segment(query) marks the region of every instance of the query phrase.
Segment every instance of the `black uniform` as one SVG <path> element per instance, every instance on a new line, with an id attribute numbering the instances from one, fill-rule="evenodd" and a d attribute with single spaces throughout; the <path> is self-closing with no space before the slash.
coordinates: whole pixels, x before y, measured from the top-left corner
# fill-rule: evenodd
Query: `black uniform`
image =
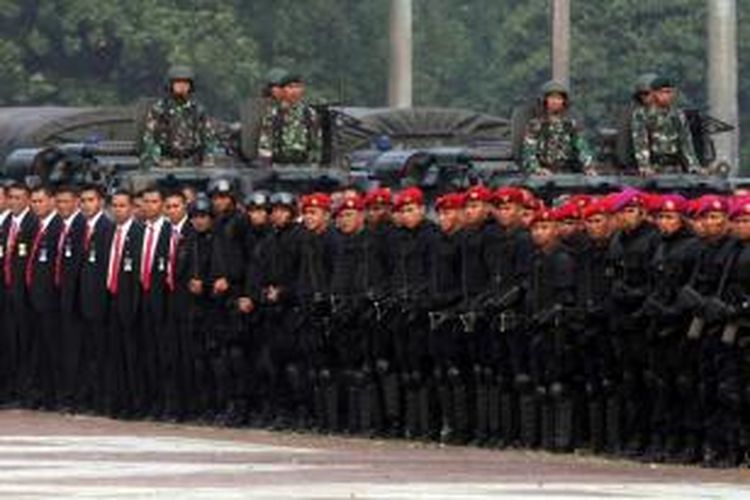
<path id="1" fill-rule="evenodd" d="M 429 316 L 430 326 L 429 349 L 434 365 L 433 376 L 436 386 L 441 420 L 440 424 L 441 440 L 448 441 L 466 439 L 468 431 L 468 404 L 466 386 L 460 375 L 469 371 L 470 359 L 459 317 L 459 308 L 462 297 L 461 289 L 463 268 L 461 246 L 463 235 L 461 231 L 450 234 L 441 231 L 436 234 L 430 250 L 430 272 L 429 289 L 430 293 Z"/>
<path id="2" fill-rule="evenodd" d="M 429 406 L 431 386 L 432 361 L 427 348 L 428 331 L 427 296 L 430 273 L 430 249 L 435 233 L 435 227 L 430 223 L 425 221 L 414 229 L 400 228 L 396 234 L 392 251 L 393 273 L 391 279 L 391 290 L 401 309 L 397 324 L 392 332 L 392 341 L 395 365 L 400 372 L 405 391 L 406 408 L 404 414 L 405 431 L 408 436 L 424 435 L 433 428 Z"/>
<path id="3" fill-rule="evenodd" d="M 574 259 L 561 244 L 549 251 L 536 250 L 531 264 L 525 308 L 530 336 L 528 346 L 528 373 L 530 377 L 530 389 L 521 392 L 520 398 L 521 412 L 521 441 L 528 446 L 537 446 L 541 437 L 541 444 L 545 449 L 568 450 L 573 446 L 575 437 L 573 432 L 575 405 L 574 395 L 576 390 L 574 375 L 571 370 L 571 332 L 565 315 L 576 306 L 576 271 Z M 541 416 L 541 436 L 539 433 L 539 416 Z"/>
<path id="4" fill-rule="evenodd" d="M 647 343 L 646 334 L 648 322 L 642 308 L 644 301 L 651 289 L 650 264 L 659 240 L 658 232 L 649 223 L 643 223 L 630 232 L 620 231 L 612 239 L 609 256 L 612 276 L 612 321 L 610 325 L 610 335 L 620 376 L 616 383 L 619 389 L 609 398 L 607 412 L 608 446 L 612 451 L 622 450 L 631 455 L 640 454 L 644 449 L 648 436 L 648 419 L 650 402 L 641 396 L 646 392 L 643 376 L 647 358 Z"/>
<path id="5" fill-rule="evenodd" d="M 302 228 L 299 235 L 299 275 L 295 288 L 295 304 L 292 313 L 295 317 L 294 332 L 298 345 L 293 361 L 288 365 L 286 374 L 294 396 L 299 426 L 314 412 L 317 425 L 325 424 L 324 398 L 319 385 L 315 383 L 322 370 L 328 367 L 331 353 L 329 348 L 331 303 L 330 298 L 330 284 L 336 247 L 337 233 L 329 229 L 319 235 Z"/>
<path id="6" fill-rule="evenodd" d="M 585 391 L 588 407 L 588 431 L 581 435 L 587 437 L 590 448 L 595 451 L 601 451 L 604 446 L 605 416 L 604 412 L 606 399 L 614 387 L 614 382 L 619 376 L 614 363 L 614 357 L 607 327 L 611 310 L 610 296 L 611 280 L 609 261 L 609 239 L 599 240 L 588 239 L 581 253 L 581 259 L 577 262 L 578 278 L 578 307 L 580 323 L 571 325 L 579 341 L 582 373 L 585 381 Z"/>
<path id="7" fill-rule="evenodd" d="M 690 281 L 700 250 L 700 242 L 686 228 L 669 235 L 662 235 L 652 262 L 653 290 L 644 304 L 644 312 L 649 317 L 648 336 L 648 361 L 645 379 L 652 404 L 650 421 L 651 433 L 648 454 L 650 459 L 659 460 L 665 458 L 664 453 L 673 455 L 677 452 L 684 430 L 681 424 L 687 402 L 690 398 L 688 394 L 678 391 L 678 382 L 686 357 L 686 335 L 691 319 L 690 312 L 679 299 L 682 288 Z"/>
<path id="8" fill-rule="evenodd" d="M 394 310 L 387 296 L 388 286 L 387 280 L 390 273 L 387 242 L 367 228 L 355 234 L 337 236 L 330 287 L 332 296 L 332 322 L 329 342 L 323 346 L 325 354 L 324 365 L 317 377 L 318 406 L 322 406 L 325 414 L 324 428 L 335 430 L 339 426 L 340 410 L 339 393 L 347 379 L 356 383 L 347 395 L 348 426 L 356 430 L 366 426 L 369 416 L 383 414 L 383 424 L 395 433 L 399 431 L 401 413 L 398 374 L 394 366 L 390 330 L 386 326 L 387 318 Z M 372 403 L 374 389 L 379 390 L 380 400 L 378 406 Z M 382 425 L 379 421 L 375 421 L 374 426 Z"/>
<path id="9" fill-rule="evenodd" d="M 721 383 L 722 379 L 731 380 L 731 363 L 729 363 L 727 346 L 722 342 L 722 332 L 725 322 L 721 314 L 716 314 L 713 301 L 726 293 L 730 279 L 736 279 L 729 274 L 735 266 L 740 246 L 732 236 L 725 236 L 715 240 L 704 240 L 702 250 L 692 277 L 690 288 L 700 296 L 691 300 L 691 294 L 683 294 L 684 301 L 692 305 L 693 320 L 688 331 L 688 341 L 683 363 L 683 370 L 678 380 L 678 387 L 683 388 L 680 396 L 686 398 L 682 433 L 684 437 L 683 452 L 679 457 L 681 461 L 691 462 L 703 459 L 710 464 L 717 460 L 724 460 L 727 452 L 727 438 L 733 439 L 732 432 L 725 434 L 722 421 L 722 407 L 728 398 L 736 397 L 736 390 Z"/>
<path id="10" fill-rule="evenodd" d="M 257 274 L 253 281 L 261 292 L 261 315 L 263 342 L 266 352 L 261 362 L 264 367 L 263 385 L 267 392 L 263 398 L 275 408 L 279 424 L 286 425 L 292 417 L 294 400 L 290 396 L 292 389 L 288 386 L 287 369 L 297 360 L 299 343 L 296 337 L 296 320 L 293 314 L 295 288 L 299 273 L 299 247 L 300 227 L 292 223 L 282 227 L 274 227 L 258 247 L 258 263 Z M 278 301 L 272 302 L 267 300 L 266 293 L 272 287 L 279 291 Z"/>

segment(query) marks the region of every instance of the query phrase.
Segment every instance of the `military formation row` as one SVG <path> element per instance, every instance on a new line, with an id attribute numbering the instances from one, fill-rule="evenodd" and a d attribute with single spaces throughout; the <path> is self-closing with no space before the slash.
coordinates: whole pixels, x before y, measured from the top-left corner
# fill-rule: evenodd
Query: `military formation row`
<path id="1" fill-rule="evenodd" d="M 750 361 L 747 337 L 750 277 L 750 198 L 707 195 L 694 200 L 627 190 L 598 198 L 571 196 L 554 208 L 546 207 L 526 190 L 506 187 L 493 192 L 482 186 L 441 196 L 436 202 L 437 221 L 428 220 L 421 190 L 321 193 L 296 198 L 288 193 L 256 193 L 239 201 L 226 180 L 216 180 L 207 196 L 195 196 L 190 189 L 167 193 L 151 188 L 137 194 L 117 191 L 107 203 L 96 186 L 29 189 L 17 183 L 0 190 L 2 400 L 33 407 L 94 411 L 120 418 L 158 418 L 302 428 L 568 451 L 579 448 L 648 459 L 722 466 L 739 465 L 750 444 Z"/>
<path id="2" fill-rule="evenodd" d="M 640 78 L 636 85 L 624 133 L 628 136 L 630 167 L 641 175 L 672 173 L 704 173 L 697 156 L 686 115 L 675 104 L 677 94 L 675 84 L 668 78 L 647 74 Z M 193 74 L 188 68 L 173 68 L 168 75 L 168 94 L 151 107 L 145 122 L 141 156 L 145 166 L 185 161 L 199 164 L 211 159 L 220 149 L 215 131 L 205 112 L 193 95 Z M 579 123 L 570 112 L 571 103 L 568 88 L 553 81 L 543 85 L 538 105 L 533 107 L 528 122 L 523 124 L 524 132 L 519 161 L 523 171 L 536 175 L 548 175 L 556 173 L 583 173 L 594 176 L 597 172 L 594 155 L 585 138 Z M 304 102 L 305 87 L 301 78 L 276 69 L 269 76 L 257 138 L 257 157 L 265 164 L 317 164 L 321 158 L 322 141 L 320 120 L 313 108 Z"/>

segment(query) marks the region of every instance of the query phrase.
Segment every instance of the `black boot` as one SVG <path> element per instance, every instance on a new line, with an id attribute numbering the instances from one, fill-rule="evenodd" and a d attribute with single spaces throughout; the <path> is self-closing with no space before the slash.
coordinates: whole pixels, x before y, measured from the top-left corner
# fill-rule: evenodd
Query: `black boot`
<path id="1" fill-rule="evenodd" d="M 475 401 L 475 423 L 473 445 L 481 446 L 486 443 L 488 436 L 488 389 L 481 368 L 475 368 L 475 379 L 474 383 Z"/>
<path id="2" fill-rule="evenodd" d="M 408 439 L 413 439 L 418 437 L 419 415 L 419 399 L 418 390 L 415 386 L 413 379 L 407 375 L 404 380 L 404 384 L 406 397 L 405 399 L 404 436 Z"/>
<path id="3" fill-rule="evenodd" d="M 592 452 L 599 453 L 604 449 L 605 439 L 605 425 L 604 410 L 601 399 L 595 397 L 589 400 L 588 407 L 589 442 L 589 446 Z"/>
<path id="4" fill-rule="evenodd" d="M 554 450 L 560 452 L 572 452 L 575 446 L 574 419 L 574 403 L 570 396 L 564 394 L 554 395 L 555 413 L 555 443 Z"/>
<path id="5" fill-rule="evenodd" d="M 622 427 L 621 429 L 622 413 L 619 395 L 610 395 L 606 401 L 605 417 L 606 439 L 606 451 L 610 454 L 618 455 L 622 447 Z"/>
<path id="6" fill-rule="evenodd" d="M 434 440 L 437 436 L 433 423 L 432 404 L 431 389 L 424 381 L 417 390 L 418 398 L 418 433 L 419 437 L 429 440 Z"/>
<path id="7" fill-rule="evenodd" d="M 537 389 L 537 396 L 541 410 L 541 448 L 548 451 L 554 451 L 556 443 L 555 440 L 555 433 L 556 429 L 555 424 L 556 420 L 555 409 L 555 402 L 546 388 L 541 387 Z"/>
<path id="8" fill-rule="evenodd" d="M 447 444 L 452 442 L 455 436 L 454 431 L 456 425 L 455 418 L 455 411 L 451 391 L 447 383 L 443 383 L 437 389 L 440 407 L 440 419 L 441 423 L 440 436 L 440 441 Z"/>
<path id="9" fill-rule="evenodd" d="M 498 383 L 493 383 L 488 388 L 488 444 L 493 447 L 501 447 L 505 445 L 504 436 L 501 435 L 501 410 L 500 406 L 501 402 L 500 391 L 500 387 Z"/>
<path id="10" fill-rule="evenodd" d="M 339 389 L 336 380 L 329 378 L 327 382 L 324 383 L 325 411 L 325 420 L 324 427 L 328 432 L 335 433 L 340 431 L 340 414 Z"/>
<path id="11" fill-rule="evenodd" d="M 516 411 L 514 395 L 509 391 L 501 389 L 500 400 L 501 434 L 503 440 L 500 444 L 503 446 L 513 446 L 517 440 Z"/>
<path id="12" fill-rule="evenodd" d="M 348 433 L 353 435 L 358 434 L 361 429 L 360 425 L 361 405 L 361 388 L 357 385 L 358 381 L 354 380 L 355 377 L 350 377 L 349 384 L 347 391 L 348 396 L 347 405 L 347 429 Z"/>
<path id="13" fill-rule="evenodd" d="M 402 432 L 401 385 L 398 375 L 394 373 L 387 373 L 383 378 L 384 408 L 384 420 L 387 427 L 386 434 L 392 437 L 400 436 Z"/>

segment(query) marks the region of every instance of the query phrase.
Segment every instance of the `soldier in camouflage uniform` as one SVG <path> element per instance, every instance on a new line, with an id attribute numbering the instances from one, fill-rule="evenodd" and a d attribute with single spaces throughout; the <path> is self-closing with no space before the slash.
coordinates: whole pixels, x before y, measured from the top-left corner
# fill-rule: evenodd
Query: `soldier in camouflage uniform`
<path id="1" fill-rule="evenodd" d="M 569 92 L 565 85 L 551 80 L 542 87 L 542 111 L 540 115 L 531 119 L 527 125 L 522 148 L 522 167 L 526 172 L 536 175 L 549 175 L 555 173 L 579 173 L 594 174 L 592 155 L 576 120 L 569 115 Z"/>
<path id="2" fill-rule="evenodd" d="M 145 167 L 152 167 L 164 162 L 180 162 L 187 161 L 197 163 L 210 162 L 218 149 L 218 141 L 216 133 L 202 105 L 197 102 L 193 96 L 194 86 L 194 73 L 189 67 L 174 66 L 168 71 L 168 95 L 156 102 L 151 108 L 146 116 L 144 130 L 142 137 L 141 162 Z"/>
<path id="3" fill-rule="evenodd" d="M 317 113 L 303 100 L 305 88 L 304 83 L 300 77 L 293 75 L 289 75 L 282 81 L 283 91 L 280 102 L 270 108 L 263 120 L 259 142 L 258 157 L 277 164 L 286 164 L 319 163 L 321 151 L 321 134 Z"/>
<path id="4" fill-rule="evenodd" d="M 653 80 L 651 85 L 652 95 L 650 105 L 638 108 L 634 113 L 632 119 L 632 138 L 638 170 L 641 175 L 652 175 L 656 173 L 698 173 L 702 170 L 695 152 L 692 137 L 686 116 L 675 104 L 675 86 L 669 78 L 658 77 Z"/>

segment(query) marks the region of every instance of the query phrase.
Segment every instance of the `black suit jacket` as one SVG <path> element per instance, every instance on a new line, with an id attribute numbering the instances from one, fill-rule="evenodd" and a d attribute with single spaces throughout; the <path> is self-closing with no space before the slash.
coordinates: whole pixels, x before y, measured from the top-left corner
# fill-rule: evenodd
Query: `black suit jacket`
<path id="1" fill-rule="evenodd" d="M 57 288 L 54 281 L 57 246 L 63 223 L 62 219 L 56 215 L 49 223 L 43 233 L 35 255 L 29 255 L 34 258 L 27 263 L 28 269 L 32 269 L 31 281 L 28 285 L 28 292 L 32 309 L 37 312 L 46 313 L 56 310 L 59 304 Z M 37 232 L 41 229 L 38 227 Z"/>
<path id="2" fill-rule="evenodd" d="M 97 222 L 92 234 L 88 251 L 84 251 L 79 284 L 79 301 L 83 318 L 89 321 L 105 319 L 108 312 L 108 296 L 106 288 L 107 269 L 111 238 L 114 230 L 114 223 L 104 215 Z"/>
<path id="3" fill-rule="evenodd" d="M 119 274 L 118 291 L 116 295 L 111 295 L 111 314 L 116 315 L 117 324 L 128 327 L 134 325 L 138 318 L 141 297 L 140 270 L 144 232 L 143 226 L 138 222 L 134 221 L 125 236 L 123 243 Z M 115 233 L 114 229 L 108 236 L 108 248 L 111 248 Z"/>
<path id="4" fill-rule="evenodd" d="M 29 211 L 22 221 L 20 229 L 17 235 L 15 247 L 10 255 L 4 250 L 4 259 L 11 259 L 10 269 L 12 277 L 12 283 L 10 288 L 6 290 L 8 299 L 12 299 L 17 303 L 21 303 L 26 300 L 27 294 L 25 279 L 25 275 L 27 263 L 32 251 L 33 244 L 39 222 L 37 217 Z M 10 232 L 11 223 L 10 219 L 7 223 L 7 228 L 3 242 L 4 247 Z"/>
<path id="5" fill-rule="evenodd" d="M 165 220 L 157 237 L 157 241 L 152 259 L 151 276 L 151 286 L 149 290 L 143 290 L 143 304 L 145 308 L 144 312 L 148 317 L 144 319 L 155 324 L 163 322 L 167 313 L 167 298 L 169 291 L 167 285 L 167 271 L 169 259 L 169 246 L 171 237 L 172 227 L 170 223 Z M 144 227 L 144 239 L 147 238 L 146 232 L 147 228 Z"/>
<path id="6" fill-rule="evenodd" d="M 59 249 L 62 253 L 58 257 L 60 260 L 61 269 L 59 290 L 61 310 L 62 314 L 73 314 L 76 310 L 79 289 L 81 269 L 84 259 L 84 241 L 86 229 L 86 217 L 79 213 L 70 223 L 70 227 L 64 241 Z"/>

